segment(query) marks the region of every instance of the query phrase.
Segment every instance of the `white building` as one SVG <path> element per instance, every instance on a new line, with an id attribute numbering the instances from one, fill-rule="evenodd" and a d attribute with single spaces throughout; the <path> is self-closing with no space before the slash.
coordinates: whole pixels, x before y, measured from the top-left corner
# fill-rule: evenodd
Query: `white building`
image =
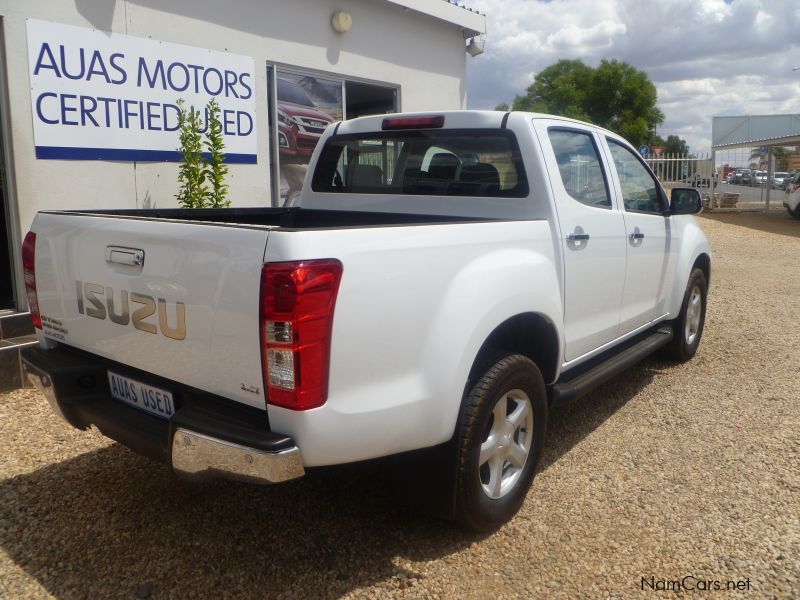
<path id="1" fill-rule="evenodd" d="M 175 0 L 0 0 L 0 127 L 2 131 L 2 227 L 9 253 L 0 255 L 0 308 L 24 308 L 19 250 L 22 239 L 38 209 L 68 209 L 168 207 L 177 205 L 177 99 L 202 108 L 211 97 L 217 98 L 223 111 L 226 147 L 230 161 L 229 196 L 235 206 L 279 205 L 296 187 L 317 134 L 329 121 L 378 112 L 459 109 L 466 105 L 466 42 L 485 31 L 484 16 L 446 0 L 234 0 L 227 2 Z"/>

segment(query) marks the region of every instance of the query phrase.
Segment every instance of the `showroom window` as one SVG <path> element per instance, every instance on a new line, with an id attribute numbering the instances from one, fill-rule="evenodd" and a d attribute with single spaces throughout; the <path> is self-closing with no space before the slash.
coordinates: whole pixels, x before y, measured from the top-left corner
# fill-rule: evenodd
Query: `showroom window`
<path id="1" fill-rule="evenodd" d="M 269 65 L 267 71 L 269 87 L 268 102 L 270 137 L 271 173 L 273 177 L 273 202 L 280 206 L 291 206 L 297 201 L 312 153 L 322 133 L 329 124 L 340 120 L 362 116 L 398 112 L 398 88 L 392 85 L 352 80 L 334 76 Z"/>

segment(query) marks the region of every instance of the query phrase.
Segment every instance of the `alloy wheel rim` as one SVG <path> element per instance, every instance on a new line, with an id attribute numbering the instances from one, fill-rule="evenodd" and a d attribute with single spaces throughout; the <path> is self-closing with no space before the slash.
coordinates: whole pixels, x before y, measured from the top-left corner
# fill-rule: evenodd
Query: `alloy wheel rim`
<path id="1" fill-rule="evenodd" d="M 479 460 L 479 477 L 482 489 L 487 496 L 493 499 L 498 499 L 509 493 L 516 485 L 528 460 L 533 436 L 533 413 L 530 398 L 525 392 L 519 389 L 513 389 L 501 395 L 494 407 L 482 439 Z"/>
<path id="2" fill-rule="evenodd" d="M 702 311 L 702 297 L 699 286 L 694 286 L 691 293 L 687 310 L 685 324 L 685 340 L 688 345 L 693 344 L 697 337 L 699 330 Z"/>

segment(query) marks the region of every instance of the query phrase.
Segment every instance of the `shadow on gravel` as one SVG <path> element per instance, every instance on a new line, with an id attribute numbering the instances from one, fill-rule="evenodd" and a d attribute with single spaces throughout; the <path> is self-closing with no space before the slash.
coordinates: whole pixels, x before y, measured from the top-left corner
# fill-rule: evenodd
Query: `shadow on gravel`
<path id="1" fill-rule="evenodd" d="M 791 217 L 786 210 L 772 210 L 768 212 L 717 213 L 704 213 L 700 215 L 701 219 L 708 219 L 728 224 L 791 237 L 800 237 L 800 220 Z"/>
<path id="2" fill-rule="evenodd" d="M 586 396 L 570 404 L 552 409 L 549 416 L 548 436 L 539 470 L 544 471 L 612 416 L 646 386 L 650 383 L 661 370 L 675 365 L 656 358 L 648 358 L 591 392 Z M 534 479 L 533 494 L 537 484 Z"/>
<path id="3" fill-rule="evenodd" d="M 60 598 L 112 597 L 289 597 L 330 598 L 395 577 L 392 587 L 407 586 L 423 576 L 394 563 L 395 556 L 421 562 L 448 555 L 480 538 L 403 507 L 390 496 L 382 474 L 374 469 L 349 468 L 312 471 L 303 479 L 267 488 L 222 481 L 192 484 L 174 477 L 164 465 L 144 459 L 118 444 L 0 482 L 0 545 L 10 558 L 53 595 Z"/>
<path id="4" fill-rule="evenodd" d="M 221 481 L 193 485 L 177 479 L 164 466 L 140 457 L 117 444 L 0 483 L 0 543 L 11 559 L 56 597 L 205 597 L 216 595 L 239 597 L 337 597 L 351 590 L 395 578 L 393 585 L 407 586 L 424 576 L 395 564 L 396 556 L 416 562 L 440 558 L 482 539 L 406 508 L 388 492 L 389 482 L 381 463 L 313 471 L 303 479 L 269 488 Z M 612 415 L 648 383 L 663 364 L 650 359 L 602 387 L 581 402 L 554 410 L 542 469 L 546 469 Z"/>

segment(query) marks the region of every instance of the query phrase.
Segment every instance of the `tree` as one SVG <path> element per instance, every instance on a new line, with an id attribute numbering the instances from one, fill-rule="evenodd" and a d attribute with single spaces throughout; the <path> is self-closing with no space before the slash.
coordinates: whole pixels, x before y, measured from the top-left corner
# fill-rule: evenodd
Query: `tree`
<path id="1" fill-rule="evenodd" d="M 656 107 L 657 95 L 656 89 L 647 74 L 626 63 L 615 60 L 602 60 L 592 75 L 590 92 L 587 96 L 588 112 L 592 121 L 616 132 L 636 145 L 646 142 L 652 129 L 663 122 L 665 115 Z"/>
<path id="2" fill-rule="evenodd" d="M 607 128 L 623 136 L 635 145 L 647 142 L 651 136 L 651 131 L 664 120 L 664 114 L 656 107 L 657 95 L 656 88 L 646 73 L 625 62 L 603 59 L 597 68 L 589 67 L 580 60 L 568 60 L 562 59 L 538 73 L 524 95 L 517 96 L 512 103 L 512 109 L 554 114 L 584 120 Z"/>
<path id="3" fill-rule="evenodd" d="M 527 89 L 527 94 L 523 96 L 517 96 L 512 103 L 512 109 L 517 110 L 555 114 L 587 121 L 591 121 L 587 109 L 587 95 L 591 93 L 593 69 L 585 64 L 580 60 L 570 60 L 562 59 L 538 73 L 535 80 Z"/>
<path id="4" fill-rule="evenodd" d="M 775 146 L 772 149 L 772 154 L 774 161 L 774 171 L 784 171 L 787 167 L 787 156 L 786 148 Z M 765 163 L 768 154 L 766 151 L 762 153 L 761 148 L 758 147 L 751 150 L 750 159 L 751 161 L 755 161 L 756 167 L 754 168 L 760 168 L 761 163 Z"/>
<path id="5" fill-rule="evenodd" d="M 667 154 L 673 154 L 688 155 L 690 151 L 688 145 L 684 139 L 682 139 L 675 135 L 669 135 L 663 144 L 665 149 L 664 152 Z"/>

